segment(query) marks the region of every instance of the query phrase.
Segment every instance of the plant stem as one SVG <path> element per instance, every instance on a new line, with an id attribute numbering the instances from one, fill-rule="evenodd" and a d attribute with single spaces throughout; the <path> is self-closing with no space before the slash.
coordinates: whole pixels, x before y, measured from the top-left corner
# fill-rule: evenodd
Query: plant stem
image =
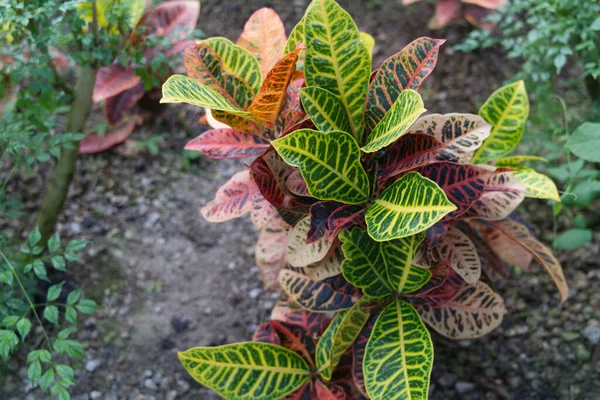
<path id="1" fill-rule="evenodd" d="M 600 119 L 600 80 L 595 78 L 590 75 L 586 75 L 585 80 L 586 88 L 590 97 L 592 101 L 592 105 L 593 119 L 596 120 Z"/>
<path id="2" fill-rule="evenodd" d="M 63 148 L 52 177 L 41 208 L 36 221 L 36 225 L 39 229 L 42 236 L 40 245 L 45 245 L 53 232 L 58 218 L 62 211 L 67 194 L 75 172 L 75 167 L 79 152 L 79 142 L 76 141 L 71 148 Z M 80 133 L 84 131 L 87 115 L 92 103 L 92 95 L 97 73 L 97 68 L 89 67 L 79 67 L 77 81 L 75 87 L 75 95 L 65 129 L 65 133 Z"/>

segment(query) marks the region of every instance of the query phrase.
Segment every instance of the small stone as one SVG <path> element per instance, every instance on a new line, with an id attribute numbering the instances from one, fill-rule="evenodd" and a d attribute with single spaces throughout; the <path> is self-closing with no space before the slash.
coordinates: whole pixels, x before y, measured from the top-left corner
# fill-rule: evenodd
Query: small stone
<path id="1" fill-rule="evenodd" d="M 252 299 L 256 299 L 261 293 L 261 289 L 259 288 L 254 288 L 256 289 L 252 289 L 249 293 L 249 297 Z"/>
<path id="2" fill-rule="evenodd" d="M 153 391 L 157 391 L 158 389 L 158 387 L 155 382 L 151 379 L 145 379 L 144 382 L 144 386 L 145 388 Z"/>
<path id="3" fill-rule="evenodd" d="M 455 389 L 458 393 L 462 394 L 467 393 L 475 389 L 475 384 L 470 382 L 466 382 L 460 381 L 455 384 Z"/>
<path id="4" fill-rule="evenodd" d="M 579 343 L 578 343 L 575 350 L 576 356 L 579 361 L 585 361 L 589 360 L 590 356 L 591 356 L 590 353 L 583 344 Z"/>
<path id="5" fill-rule="evenodd" d="M 173 316 L 171 320 L 171 325 L 176 333 L 180 333 L 188 329 L 189 327 L 189 320 L 180 318 L 176 316 Z"/>
<path id="6" fill-rule="evenodd" d="M 176 384 L 177 388 L 178 388 L 179 392 L 183 393 L 187 393 L 190 389 L 190 384 L 184 380 L 178 380 Z"/>
<path id="7" fill-rule="evenodd" d="M 176 399 L 178 394 L 177 391 L 173 390 L 172 390 L 168 392 L 166 396 L 166 400 L 174 400 Z"/>
<path id="8" fill-rule="evenodd" d="M 454 374 L 449 373 L 445 373 L 438 381 L 439 384 L 443 387 L 449 387 L 453 385 L 456 381 L 458 377 Z"/>
<path id="9" fill-rule="evenodd" d="M 147 369 L 143 371 L 142 375 L 144 378 L 148 378 L 152 377 L 153 373 L 151 370 Z"/>
<path id="10" fill-rule="evenodd" d="M 570 332 L 566 331 L 568 332 L 562 332 L 561 336 L 564 341 L 570 342 L 576 340 L 580 337 L 580 333 L 576 332 Z"/>
<path id="11" fill-rule="evenodd" d="M 592 325 L 588 326 L 583 330 L 582 335 L 589 340 L 592 344 L 596 345 L 596 344 L 600 343 L 600 324 L 595 324 L 597 325 Z"/>
<path id="12" fill-rule="evenodd" d="M 85 364 L 85 370 L 88 372 L 92 373 L 102 366 L 102 360 L 98 359 L 90 359 L 92 360 L 88 360 Z"/>
<path id="13" fill-rule="evenodd" d="M 102 394 L 101 392 L 97 391 L 93 391 L 89 393 L 89 398 L 92 400 L 96 400 L 101 398 Z"/>

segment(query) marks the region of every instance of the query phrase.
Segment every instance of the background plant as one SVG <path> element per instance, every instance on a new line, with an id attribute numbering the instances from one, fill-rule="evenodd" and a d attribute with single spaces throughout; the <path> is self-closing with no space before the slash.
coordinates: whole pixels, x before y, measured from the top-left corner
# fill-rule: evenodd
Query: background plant
<path id="1" fill-rule="evenodd" d="M 496 9 L 501 8 L 508 2 L 505 0 L 437 0 L 435 3 L 435 12 L 433 17 L 429 21 L 427 26 L 431 29 L 440 29 L 454 22 L 465 19 L 470 23 L 480 28 L 488 30 L 493 28 L 493 24 L 487 23 L 486 18 Z M 403 0 L 402 4 L 407 6 L 422 0 Z"/>
<path id="2" fill-rule="evenodd" d="M 260 9 L 250 19 L 236 45 L 224 38 L 211 38 L 185 50 L 186 76 L 172 75 L 163 86 L 163 103 L 182 102 L 208 108 L 223 127 L 207 131 L 185 146 L 213 158 L 255 158 L 247 169 L 234 175 L 201 211 L 206 219 L 219 223 L 248 213 L 260 232 L 255 256 L 267 286 L 281 285 L 289 303 L 276 308 L 270 324 L 260 327 L 254 342 L 190 349 L 178 355 L 194 379 L 230 399 L 299 397 L 401 399 L 427 397 L 433 354 L 432 340 L 425 325 L 452 339 L 476 338 L 498 327 L 505 312 L 502 298 L 482 282 L 482 273 L 508 275 L 506 263 L 526 268 L 534 257 L 554 280 L 564 301 L 569 293 L 559 262 L 513 211 L 526 196 L 561 201 L 552 180 L 522 165 L 534 156 L 509 156 L 521 139 L 529 112 L 529 102 L 523 81 L 499 88 L 480 109 L 479 114 L 427 114 L 417 89 L 434 68 L 442 40 L 421 37 L 384 62 L 371 79 L 372 38 L 358 31 L 350 16 L 332 0 L 317 0 L 310 4 L 305 15 L 286 40 L 283 24 L 271 9 Z M 322 318 L 324 313 L 335 313 L 333 320 L 317 323 L 311 337 L 320 339 L 311 345 L 308 320 Z M 499 167 L 487 164 L 499 159 Z"/>

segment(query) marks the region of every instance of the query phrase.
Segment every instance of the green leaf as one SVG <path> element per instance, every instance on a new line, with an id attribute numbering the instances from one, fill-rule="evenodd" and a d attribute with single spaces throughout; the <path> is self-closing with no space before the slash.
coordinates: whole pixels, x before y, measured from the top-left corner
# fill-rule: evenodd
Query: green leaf
<path id="1" fill-rule="evenodd" d="M 34 261 L 33 266 L 33 270 L 35 274 L 38 278 L 42 280 L 49 281 L 47 277 L 47 272 L 45 267 L 42 261 L 38 259 Z"/>
<path id="2" fill-rule="evenodd" d="M 359 31 L 350 15 L 333 0 L 314 0 L 307 11 L 304 24 L 306 50 L 305 71 L 305 78 L 308 86 L 315 86 L 328 90 L 339 97 L 348 115 L 352 132 L 357 141 L 362 138 L 364 126 L 363 115 L 371 68 L 370 55 L 361 40 Z"/>
<path id="3" fill-rule="evenodd" d="M 23 341 L 25 340 L 25 338 L 29 333 L 31 329 L 31 325 L 32 325 L 30 320 L 24 317 L 17 322 L 16 327 Z"/>
<path id="4" fill-rule="evenodd" d="M 429 391 L 430 377 L 433 364 L 433 347 L 430 335 L 414 308 L 409 304 L 400 300 L 395 300 L 384 309 L 376 321 L 365 350 L 363 368 L 366 390 L 372 400 L 393 400 L 426 399 Z"/>
<path id="5" fill-rule="evenodd" d="M 365 152 L 370 153 L 375 152 L 391 144 L 407 132 L 410 127 L 414 124 L 418 117 L 426 111 L 421 97 L 418 92 L 410 89 L 402 91 L 392 106 L 382 119 L 371 132 L 368 137 L 367 142 L 361 149 Z"/>
<path id="6" fill-rule="evenodd" d="M 577 128 L 576 128 L 567 141 L 567 148 L 578 157 L 587 161 L 594 162 L 600 162 L 600 151 L 597 150 L 600 148 L 600 123 L 585 122 Z"/>
<path id="7" fill-rule="evenodd" d="M 96 303 L 93 300 L 89 299 L 83 299 L 79 301 L 79 302 L 76 306 L 77 310 L 85 314 L 89 314 L 95 312 L 98 307 Z"/>
<path id="8" fill-rule="evenodd" d="M 77 322 L 77 312 L 74 307 L 68 306 L 66 309 L 65 313 L 65 317 L 68 322 L 74 324 L 78 323 Z"/>
<path id="9" fill-rule="evenodd" d="M 563 202 L 567 205 L 572 205 L 583 208 L 588 207 L 591 203 L 600 193 L 600 181 L 594 180 L 588 180 L 579 183 L 575 185 L 570 194 L 563 196 Z"/>
<path id="10" fill-rule="evenodd" d="M 58 339 L 54 341 L 53 347 L 56 352 L 61 355 L 66 352 L 69 356 L 74 357 L 84 357 L 84 354 L 82 346 L 78 341 L 67 339 Z"/>
<path id="11" fill-rule="evenodd" d="M 128 23 L 130 28 L 135 28 L 137 24 L 140 20 L 144 12 L 146 4 L 146 0 L 130 0 L 124 3 L 129 7 L 128 13 L 129 19 Z"/>
<path id="12" fill-rule="evenodd" d="M 69 381 L 73 381 L 74 377 L 74 373 L 73 369 L 69 366 L 64 364 L 58 364 L 56 367 L 56 371 L 58 375 L 65 379 Z"/>
<path id="13" fill-rule="evenodd" d="M 512 173 L 527 189 L 526 197 L 530 197 L 544 199 L 549 199 L 557 202 L 561 201 L 556 185 L 550 178 L 530 168 L 514 165 L 511 167 L 519 170 L 512 172 Z"/>
<path id="14" fill-rule="evenodd" d="M 286 163 L 300 168 L 302 176 L 306 182 L 309 193 L 314 197 L 323 200 L 334 200 L 349 204 L 358 204 L 368 200 L 370 187 L 368 177 L 360 162 L 360 153 L 357 143 L 350 134 L 339 131 L 325 133 L 307 129 L 301 129 L 272 142 L 273 146 Z"/>
<path id="15" fill-rule="evenodd" d="M 162 90 L 163 98 L 159 101 L 162 103 L 185 103 L 217 110 L 227 111 L 246 118 L 251 118 L 250 113 L 245 112 L 229 102 L 225 97 L 204 85 L 197 82 L 192 79 L 182 75 L 171 75 L 163 85 Z"/>
<path id="16" fill-rule="evenodd" d="M 28 239 L 29 246 L 33 248 L 41 239 L 41 234 L 38 228 L 37 227 L 29 234 Z"/>
<path id="17" fill-rule="evenodd" d="M 493 93 L 479 110 L 479 115 L 492 125 L 492 129 L 489 137 L 485 140 L 480 148 L 475 152 L 472 162 L 482 164 L 505 156 L 513 151 L 520 141 L 524 130 L 529 113 L 529 101 L 523 80 L 499 88 Z"/>
<path id="18" fill-rule="evenodd" d="M 538 156 L 528 155 L 522 155 L 518 156 L 513 156 L 501 158 L 496 161 L 496 167 L 510 167 L 524 162 L 537 161 L 541 161 L 547 163 L 548 161 L 546 158 Z"/>
<path id="19" fill-rule="evenodd" d="M 55 377 L 55 373 L 53 368 L 51 367 L 43 374 L 39 381 L 40 388 L 45 392 L 51 386 L 54 381 Z"/>
<path id="20" fill-rule="evenodd" d="M 319 340 L 316 349 L 315 356 L 318 370 L 323 378 L 330 380 L 333 372 L 339 363 L 343 355 L 352 345 L 371 315 L 371 307 L 375 302 L 367 296 L 363 296 L 350 310 L 339 312 L 332 321 Z"/>
<path id="21" fill-rule="evenodd" d="M 456 210 L 456 206 L 449 201 L 445 193 L 435 182 L 423 177 L 416 172 L 410 172 L 383 191 L 378 199 L 368 208 L 365 218 L 369 235 L 377 241 L 385 241 L 413 235 L 425 230 L 440 220 L 447 214 Z"/>
<path id="22" fill-rule="evenodd" d="M 284 51 L 284 55 L 286 55 L 292 51 L 296 49 L 299 43 L 304 43 L 304 30 L 305 18 L 303 17 L 296 25 L 290 33 Z"/>
<path id="23" fill-rule="evenodd" d="M 47 320 L 52 323 L 56 325 L 58 325 L 58 316 L 59 318 L 58 308 L 55 306 L 46 306 L 43 314 L 46 319 Z"/>
<path id="24" fill-rule="evenodd" d="M 70 292 L 67 298 L 67 304 L 72 305 L 74 305 L 79 299 L 81 295 L 82 289 L 83 288 L 79 288 Z"/>
<path id="25" fill-rule="evenodd" d="M 0 358 L 6 360 L 8 356 L 19 342 L 17 335 L 12 331 L 0 329 Z"/>
<path id="26" fill-rule="evenodd" d="M 89 243 L 89 241 L 83 240 L 73 240 L 68 243 L 66 250 L 68 252 L 78 252 L 83 250 Z"/>
<path id="27" fill-rule="evenodd" d="M 588 229 L 570 229 L 564 232 L 563 232 L 554 240 L 553 245 L 554 248 L 565 250 L 574 250 L 578 248 L 582 247 L 592 242 L 593 236 L 593 232 Z"/>
<path id="28" fill-rule="evenodd" d="M 279 399 L 293 392 L 306 383 L 310 377 L 310 370 L 305 360 L 297 353 L 288 349 L 268 343 L 250 342 L 245 342 L 215 347 L 197 347 L 178 353 L 179 359 L 190 375 L 201 384 L 210 388 L 227 399 L 246 400 L 260 399 L 264 400 Z"/>
<path id="29" fill-rule="evenodd" d="M 322 132 L 341 131 L 351 133 L 350 123 L 345 109 L 339 97 L 325 89 L 317 87 L 305 87 L 300 90 L 300 95 L 303 107 L 306 113 L 311 119 L 318 130 Z"/>
<path id="30" fill-rule="evenodd" d="M 366 49 L 369 55 L 370 59 L 372 59 L 372 55 L 375 44 L 375 39 L 369 34 L 365 32 L 361 32 L 359 33 L 361 41 Z"/>
<path id="31" fill-rule="evenodd" d="M 215 37 L 203 41 L 200 43 L 207 43 L 216 53 L 220 58 L 222 62 L 222 66 L 224 71 L 229 74 L 240 78 L 247 82 L 252 88 L 255 94 L 260 90 L 262 83 L 262 76 L 258 61 L 249 51 L 244 48 L 233 43 L 227 39 L 219 37 Z"/>
<path id="32" fill-rule="evenodd" d="M 48 242 L 48 250 L 52 253 L 56 252 L 60 247 L 60 238 L 58 232 L 53 235 L 50 238 Z"/>
<path id="33" fill-rule="evenodd" d="M 374 241 L 367 232 L 356 226 L 350 231 L 343 231 L 339 237 L 341 241 L 345 259 L 342 264 L 342 271 L 345 279 L 354 285 L 361 288 L 364 293 L 372 297 L 382 297 L 397 293 L 410 293 L 417 290 L 430 280 L 431 274 L 428 270 L 411 266 L 418 245 L 423 241 L 424 235 L 414 235 L 399 239 L 383 242 Z"/>
<path id="34" fill-rule="evenodd" d="M 54 255 L 51 259 L 52 266 L 57 270 L 61 271 L 65 271 L 66 269 L 66 264 L 64 258 L 60 255 Z"/>
<path id="35" fill-rule="evenodd" d="M 29 379 L 31 383 L 35 385 L 40 378 L 41 376 L 42 370 L 40 362 L 38 360 L 34 360 L 29 366 L 27 372 L 28 379 Z"/>
<path id="36" fill-rule="evenodd" d="M 64 282 L 61 282 L 61 283 L 53 285 L 48 289 L 47 296 L 47 302 L 52 302 L 56 300 L 60 295 Z"/>
<path id="37" fill-rule="evenodd" d="M 10 315 L 8 316 L 7 316 L 2 319 L 2 325 L 8 327 L 13 327 L 20 319 L 18 316 Z"/>
<path id="38" fill-rule="evenodd" d="M 38 360 L 42 362 L 43 363 L 49 363 L 51 360 L 51 355 L 49 351 L 44 349 L 39 349 L 41 350 L 34 350 L 30 352 L 29 353 L 27 359 L 27 363 L 30 363 L 36 360 Z"/>

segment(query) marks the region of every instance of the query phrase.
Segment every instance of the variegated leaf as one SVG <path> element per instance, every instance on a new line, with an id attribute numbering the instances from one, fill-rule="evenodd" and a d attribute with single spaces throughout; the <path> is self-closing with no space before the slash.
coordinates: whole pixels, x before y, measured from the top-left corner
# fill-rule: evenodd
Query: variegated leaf
<path id="1" fill-rule="evenodd" d="M 271 317 L 272 320 L 279 320 L 291 325 L 297 325 L 308 334 L 312 337 L 316 337 L 324 331 L 330 322 L 330 317 L 324 313 L 316 313 L 308 311 L 304 309 L 293 309 L 285 302 L 279 301 L 272 310 Z"/>
<path id="2" fill-rule="evenodd" d="M 300 43 L 304 43 L 305 39 L 304 36 L 304 32 L 305 18 L 303 17 L 296 25 L 291 32 L 288 39 L 284 50 L 284 54 L 287 54 L 296 49 Z"/>
<path id="3" fill-rule="evenodd" d="M 363 109 L 368 87 L 371 65 L 369 53 L 361 41 L 359 31 L 350 15 L 333 0 L 314 0 L 307 12 L 305 18 L 304 28 L 306 49 L 305 70 L 307 85 L 320 87 L 331 92 L 339 97 L 347 112 L 354 137 L 359 141 L 362 137 L 364 124 L 363 119 Z"/>
<path id="4" fill-rule="evenodd" d="M 315 125 L 318 130 L 322 132 L 341 131 L 352 133 L 349 119 L 345 108 L 339 97 L 327 90 L 322 88 L 313 86 L 300 89 L 301 98 L 304 109 Z"/>
<path id="5" fill-rule="evenodd" d="M 437 306 L 426 304 L 418 305 L 417 309 L 423 320 L 429 326 L 442 335 L 452 339 L 471 339 L 480 337 L 490 332 L 500 325 L 506 312 L 501 296 L 494 292 L 484 282 L 477 282 L 475 286 L 466 285 L 460 290 L 448 301 Z"/>
<path id="6" fill-rule="evenodd" d="M 225 184 L 218 190 L 214 200 L 208 202 L 200 211 L 204 218 L 211 222 L 224 222 L 241 216 L 251 211 L 252 207 L 251 200 L 254 192 L 258 190 L 256 185 L 250 177 L 249 171 L 245 170 L 236 174 Z"/>
<path id="7" fill-rule="evenodd" d="M 299 167 L 306 182 L 309 191 L 313 197 L 322 200 L 333 200 L 351 204 L 359 204 L 369 199 L 369 180 L 360 162 L 360 153 L 357 143 L 350 134 L 339 131 L 325 133 L 307 129 L 301 129 L 272 142 L 273 146 L 288 165 Z"/>
<path id="8" fill-rule="evenodd" d="M 451 202 L 458 208 L 446 216 L 446 219 L 454 218 L 458 217 L 462 214 L 477 200 L 482 196 L 489 176 L 491 175 L 491 170 L 466 164 L 458 164 L 446 162 L 439 162 L 424 167 L 418 170 L 420 174 L 436 183 L 446 194 Z"/>
<path id="9" fill-rule="evenodd" d="M 273 127 L 283 106 L 283 103 L 286 98 L 286 91 L 296 67 L 299 50 L 296 50 L 288 54 L 271 69 L 266 76 L 259 93 L 256 96 L 248 109 L 251 114 L 265 126 L 269 128 Z"/>
<path id="10" fill-rule="evenodd" d="M 435 66 L 440 46 L 446 41 L 444 40 L 421 37 L 412 42 L 399 52 L 385 60 L 375 75 L 370 85 L 365 106 L 365 126 L 368 133 L 377 125 L 392 106 L 401 92 L 406 89 L 418 90 L 424 79 L 431 73 Z"/>
<path id="11" fill-rule="evenodd" d="M 364 219 L 366 211 L 364 207 L 353 205 L 344 205 L 332 212 L 328 219 L 327 225 L 328 227 L 328 239 L 332 242 L 338 235 L 338 233 L 349 229 L 354 225 L 361 223 Z"/>
<path id="12" fill-rule="evenodd" d="M 263 76 L 266 76 L 269 71 L 279 60 L 282 56 L 286 43 L 286 37 L 285 28 L 278 14 L 272 8 L 261 8 L 253 13 L 247 21 L 243 32 L 237 42 L 238 45 L 246 49 L 258 60 L 259 66 Z"/>
<path id="13" fill-rule="evenodd" d="M 310 379 L 310 370 L 305 360 L 295 352 L 273 344 L 256 342 L 245 342 L 216 347 L 197 347 L 178 353 L 178 357 L 186 369 L 195 380 L 213 390 L 225 398 L 241 400 L 259 399 L 270 400 L 276 400 L 298 389 Z"/>
<path id="14" fill-rule="evenodd" d="M 404 135 L 417 119 L 422 114 L 426 111 L 421 97 L 418 92 L 408 89 L 401 92 L 392 106 L 381 120 L 370 133 L 365 144 L 361 149 L 365 152 L 370 153 L 375 152 L 389 145 L 397 140 L 400 136 Z"/>
<path id="15" fill-rule="evenodd" d="M 363 363 L 366 390 L 372 400 L 391 400 L 426 399 L 429 391 L 430 376 L 433 363 L 433 347 L 430 335 L 414 308 L 408 303 L 401 300 L 395 300 L 382 311 L 376 322 L 366 347 Z"/>
<path id="16" fill-rule="evenodd" d="M 340 276 L 317 282 L 302 274 L 289 270 L 281 270 L 279 277 L 280 283 L 290 300 L 305 309 L 315 312 L 322 312 L 341 311 L 351 308 L 360 296 L 360 292 L 349 284 Z"/>
<path id="17" fill-rule="evenodd" d="M 528 155 L 522 155 L 518 156 L 514 156 L 504 157 L 496 160 L 495 167 L 512 167 L 519 164 L 526 162 L 537 161 L 541 161 L 547 163 L 548 161 L 546 158 L 538 156 Z"/>
<path id="18" fill-rule="evenodd" d="M 523 80 L 499 88 L 493 93 L 479 110 L 479 115 L 493 126 L 489 138 L 485 140 L 482 146 L 478 149 L 473 158 L 473 163 L 483 163 L 503 157 L 513 151 L 520 141 L 524 130 L 529 113 L 529 101 Z"/>
<path id="19" fill-rule="evenodd" d="M 403 172 L 426 165 L 435 160 L 436 155 L 444 148 L 443 144 L 433 136 L 421 133 L 409 133 L 404 135 L 386 149 L 383 159 L 378 162 L 381 169 L 380 174 L 384 180 L 400 174 Z"/>
<path id="20" fill-rule="evenodd" d="M 288 236 L 287 259 L 290 265 L 297 267 L 302 267 L 321 261 L 325 256 L 329 250 L 332 244 L 324 237 L 309 244 L 307 242 L 307 235 L 311 227 L 310 217 L 306 217 L 298 222 Z"/>
<path id="21" fill-rule="evenodd" d="M 332 321 L 319 340 L 317 345 L 315 357 L 318 370 L 323 378 L 327 380 L 331 380 L 332 374 L 344 354 L 352 345 L 371 316 L 372 309 L 375 302 L 367 296 L 362 296 L 350 310 L 339 312 Z"/>
<path id="22" fill-rule="evenodd" d="M 244 48 L 234 44 L 227 39 L 219 37 L 214 37 L 200 42 L 208 44 L 212 48 L 213 48 L 222 61 L 222 65 L 223 71 L 231 75 L 239 77 L 248 83 L 252 88 L 255 94 L 259 91 L 262 84 L 263 77 L 257 60 L 249 51 Z"/>
<path id="23" fill-rule="evenodd" d="M 135 74 L 135 69 L 121 66 L 117 64 L 113 64 L 100 68 L 99 68 L 93 91 L 93 100 L 95 104 L 101 101 L 114 96 L 126 90 L 134 87 L 140 82 L 141 78 Z"/>
<path id="24" fill-rule="evenodd" d="M 374 239 L 378 241 L 384 241 L 416 234 L 425 230 L 440 220 L 449 213 L 456 210 L 456 206 L 451 203 L 441 188 L 432 181 L 412 171 L 399 179 L 392 185 L 383 191 L 379 197 L 371 205 L 368 209 L 365 218 L 369 234 Z"/>
<path id="25" fill-rule="evenodd" d="M 505 218 L 513 212 L 524 199 L 526 190 L 525 186 L 514 177 L 511 172 L 505 172 L 498 170 L 493 173 L 488 179 L 484 192 L 478 200 L 474 202 L 470 208 L 462 215 L 465 217 L 478 217 L 487 220 L 497 221 Z"/>
<path id="26" fill-rule="evenodd" d="M 250 213 L 252 222 L 255 227 L 260 230 L 277 214 L 277 210 L 272 204 L 268 202 L 260 192 L 261 191 L 255 191 L 252 198 L 252 208 Z"/>
<path id="27" fill-rule="evenodd" d="M 342 273 L 342 262 L 344 258 L 341 248 L 338 243 L 334 243 L 325 257 L 317 263 L 306 266 L 303 270 L 305 275 L 306 275 L 311 279 L 315 281 L 321 281 L 325 279 L 339 275 Z"/>
<path id="28" fill-rule="evenodd" d="M 307 235 L 307 243 L 311 243 L 322 238 L 326 235 L 328 228 L 328 219 L 332 212 L 344 205 L 343 203 L 332 201 L 321 201 L 312 204 L 310 207 L 310 217 L 311 227 Z"/>
<path id="29" fill-rule="evenodd" d="M 436 3 L 434 16 L 430 19 L 427 25 L 428 28 L 434 30 L 440 29 L 445 27 L 451 23 L 462 19 L 462 7 L 461 0 L 438 0 Z"/>
<path id="30" fill-rule="evenodd" d="M 428 283 L 416 292 L 405 295 L 407 299 L 412 305 L 428 304 L 432 306 L 437 306 L 446 302 L 459 290 L 465 285 L 464 280 L 451 268 L 442 264 L 430 269 L 432 277 Z"/>
<path id="31" fill-rule="evenodd" d="M 214 91 L 204 84 L 199 83 L 192 79 L 182 75 L 171 75 L 162 87 L 162 92 L 163 96 L 160 101 L 162 103 L 185 103 L 201 107 L 204 107 L 216 110 L 227 111 L 235 115 L 246 118 L 252 117 L 251 115 L 237 107 L 220 94 Z"/>
<path id="32" fill-rule="evenodd" d="M 291 228 L 279 215 L 274 215 L 268 223 L 260 230 L 257 242 L 255 248 L 255 260 L 259 270 L 262 281 L 266 290 L 275 290 L 280 288 L 278 279 L 280 271 L 285 267 L 287 260 L 286 252 L 288 235 Z"/>
<path id="33" fill-rule="evenodd" d="M 185 147 L 186 150 L 198 151 L 207 157 L 216 159 L 231 158 L 244 158 L 257 156 L 269 147 L 269 141 L 258 136 L 249 134 L 232 129 L 218 129 L 208 130 L 195 139 L 189 142 Z"/>
<path id="34" fill-rule="evenodd" d="M 244 113 L 223 111 L 214 108 L 211 112 L 212 117 L 218 122 L 232 128 L 246 133 L 259 135 L 260 136 L 264 136 L 263 129 L 257 122 L 253 120 L 253 116 L 249 113 L 245 112 Z"/>
<path id="35" fill-rule="evenodd" d="M 423 239 L 423 235 L 414 235 L 409 237 L 383 242 L 376 242 L 362 228 L 356 227 L 349 231 L 345 231 L 340 234 L 340 238 L 345 259 L 342 264 L 342 272 L 346 280 L 356 286 L 361 288 L 365 294 L 375 298 L 388 296 L 394 293 L 408 293 L 416 291 L 430 279 L 431 275 L 428 270 L 412 266 L 412 261 L 418 245 Z"/>
<path id="36" fill-rule="evenodd" d="M 475 151 L 481 146 L 483 142 L 490 134 L 491 126 L 481 117 L 471 114 L 462 114 L 452 113 L 450 114 L 430 114 L 420 118 L 411 128 L 411 132 L 422 132 L 433 136 L 445 145 L 445 148 L 437 155 L 437 159 L 443 161 L 450 161 L 462 163 L 469 163 Z"/>
<path id="37" fill-rule="evenodd" d="M 361 394 L 367 397 L 368 395 L 366 391 L 364 379 L 363 366 L 364 355 L 365 349 L 375 323 L 378 317 L 378 314 L 373 314 L 366 323 L 353 344 L 352 349 L 353 360 L 352 371 L 352 376 L 354 384 Z"/>
<path id="38" fill-rule="evenodd" d="M 569 292 L 568 286 L 563 273 L 561 265 L 552 253 L 550 249 L 545 246 L 532 236 L 527 227 L 513 220 L 508 219 L 503 221 L 491 222 L 492 226 L 501 231 L 517 244 L 529 251 L 542 267 L 546 270 L 553 280 L 558 289 L 561 296 L 561 302 L 564 302 L 568 298 Z"/>
<path id="39" fill-rule="evenodd" d="M 360 38 L 370 57 L 371 60 L 372 58 L 373 52 L 375 45 L 375 39 L 369 34 L 365 32 L 360 32 Z"/>
<path id="40" fill-rule="evenodd" d="M 436 249 L 441 261 L 447 262 L 451 268 L 455 270 L 469 285 L 475 285 L 479 280 L 481 273 L 481 266 L 478 253 L 473 243 L 468 236 L 455 227 L 450 227 L 447 233 L 439 239 Z"/>
<path id="41" fill-rule="evenodd" d="M 295 170 L 297 171 L 292 172 L 288 178 L 286 182 L 286 186 L 289 191 L 295 195 L 300 196 L 308 197 L 311 195 L 308 191 L 306 183 L 303 178 L 300 170 Z"/>
<path id="42" fill-rule="evenodd" d="M 271 169 L 267 160 L 269 154 L 274 151 L 270 151 L 255 159 L 250 166 L 250 172 L 260 191 L 264 198 L 277 208 L 281 206 L 284 200 L 285 193 L 281 189 L 275 174 Z M 270 160 L 273 165 L 274 161 Z"/>
<path id="43" fill-rule="evenodd" d="M 561 202 L 560 196 L 554 182 L 549 177 L 534 170 L 533 169 L 521 166 L 512 166 L 517 170 L 511 173 L 525 186 L 527 191 L 525 195 L 529 197 L 544 199 L 549 199 L 557 202 Z"/>

